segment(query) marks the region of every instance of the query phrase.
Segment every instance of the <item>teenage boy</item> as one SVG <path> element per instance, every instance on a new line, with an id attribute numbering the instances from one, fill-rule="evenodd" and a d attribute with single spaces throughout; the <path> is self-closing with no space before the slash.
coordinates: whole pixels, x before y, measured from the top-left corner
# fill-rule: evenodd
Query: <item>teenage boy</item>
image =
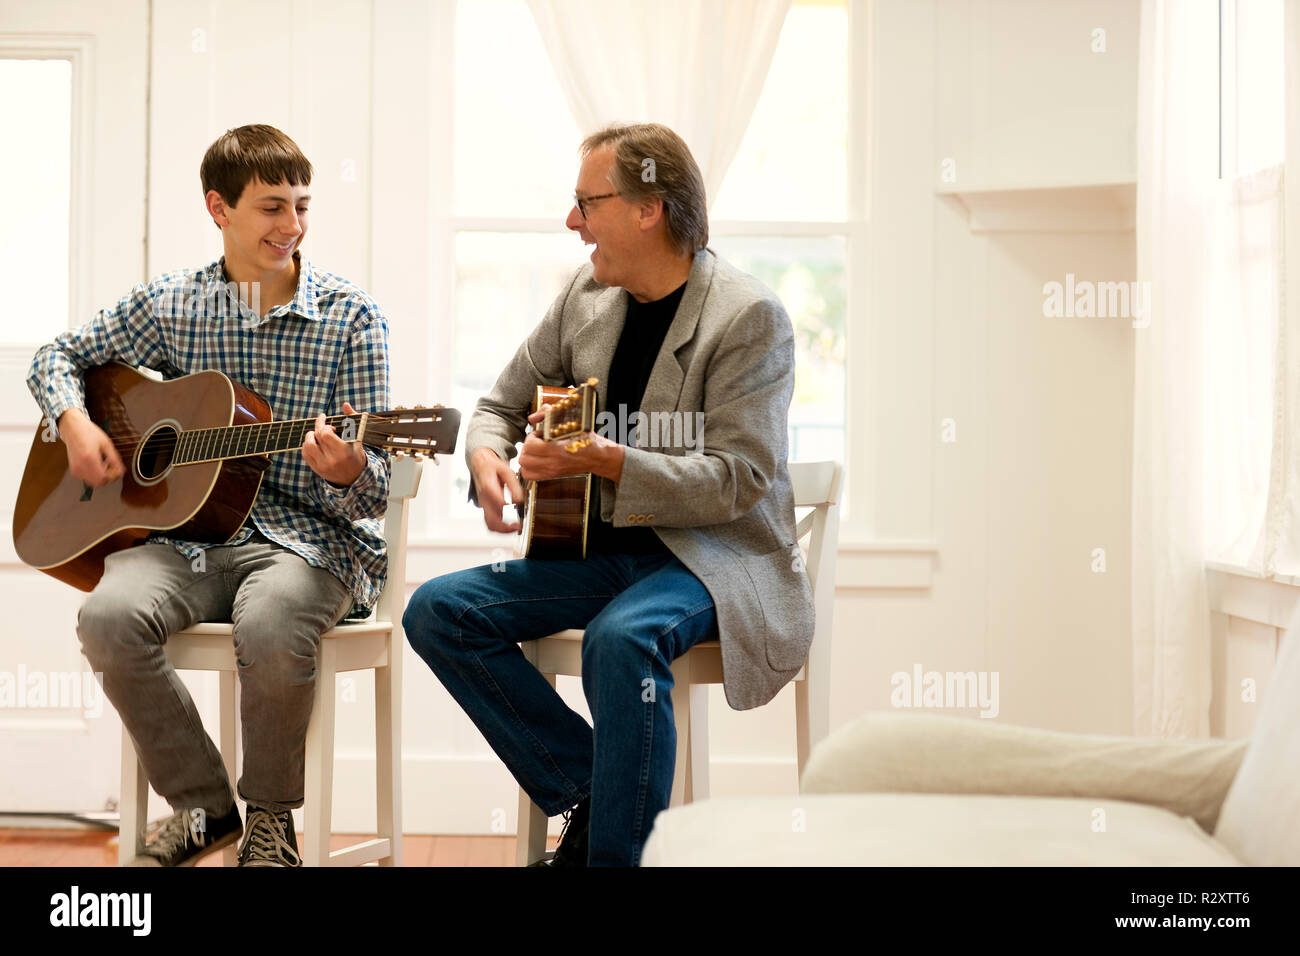
<path id="1" fill-rule="evenodd" d="M 232 540 L 220 545 L 180 541 L 157 532 L 143 544 L 108 556 L 104 576 L 81 608 L 77 629 L 84 653 L 135 742 L 147 778 L 175 811 L 137 862 L 144 865 L 185 866 L 241 838 L 240 866 L 301 866 L 290 810 L 303 804 L 305 736 L 311 708 L 319 637 L 350 611 L 372 606 L 387 576 L 385 546 L 378 520 L 385 511 L 389 476 L 387 458 L 337 436 L 323 415 L 389 407 L 387 321 L 372 299 L 346 280 L 315 268 L 299 251 L 307 230 L 311 165 L 290 137 L 270 126 L 250 125 L 228 131 L 210 146 L 199 169 L 207 212 L 222 232 L 224 256 L 201 270 L 169 273 L 137 287 L 86 325 L 63 333 L 36 353 L 27 384 L 66 446 L 71 473 L 95 488 L 113 484 L 124 475 L 124 462 L 109 438 L 86 414 L 82 372 L 113 361 L 154 369 L 169 379 L 212 368 L 266 396 L 276 419 L 317 418 L 301 452 L 273 456 L 251 514 Z M 200 621 L 231 621 L 240 681 L 244 758 L 238 789 L 248 811 L 245 829 L 219 751 L 204 731 L 194 704 L 162 650 L 169 635 Z"/>

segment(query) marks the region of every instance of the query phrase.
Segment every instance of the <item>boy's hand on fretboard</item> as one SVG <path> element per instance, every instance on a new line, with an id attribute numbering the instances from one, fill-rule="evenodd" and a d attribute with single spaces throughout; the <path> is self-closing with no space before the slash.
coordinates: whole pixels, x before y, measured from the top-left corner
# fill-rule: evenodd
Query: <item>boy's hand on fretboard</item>
<path id="1" fill-rule="evenodd" d="M 364 446 L 360 441 L 344 442 L 334 428 L 326 422 L 326 417 L 323 413 L 317 416 L 314 430 L 307 435 L 302 448 L 303 458 L 312 470 L 322 478 L 336 485 L 345 487 L 351 485 L 366 467 L 367 459 Z M 354 415 L 357 411 L 346 401 L 343 406 L 343 415 Z"/>

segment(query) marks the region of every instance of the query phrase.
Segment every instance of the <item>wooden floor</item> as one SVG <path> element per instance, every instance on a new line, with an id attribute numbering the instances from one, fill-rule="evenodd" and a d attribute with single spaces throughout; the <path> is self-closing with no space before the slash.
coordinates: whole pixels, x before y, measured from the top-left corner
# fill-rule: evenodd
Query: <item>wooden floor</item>
<path id="1" fill-rule="evenodd" d="M 117 833 L 105 831 L 13 828 L 0 830 L 0 867 L 35 866 L 111 867 L 117 865 Z M 404 866 L 476 867 L 514 866 L 516 839 L 512 836 L 450 836 L 406 835 L 403 839 Z M 330 847 L 335 849 L 373 837 L 335 834 Z M 221 866 L 221 854 L 212 854 L 197 865 Z M 548 837 L 548 847 L 553 849 L 558 838 Z"/>

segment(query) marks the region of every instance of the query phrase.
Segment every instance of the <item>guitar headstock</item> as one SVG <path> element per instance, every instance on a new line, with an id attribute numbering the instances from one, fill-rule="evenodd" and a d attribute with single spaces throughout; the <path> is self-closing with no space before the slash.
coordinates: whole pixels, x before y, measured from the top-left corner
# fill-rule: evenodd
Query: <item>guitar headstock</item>
<path id="1" fill-rule="evenodd" d="M 538 403 L 549 405 L 549 409 L 542 421 L 538 423 L 535 431 L 543 441 L 570 440 L 571 447 L 566 446 L 570 452 L 588 443 L 585 439 L 578 438 L 595 428 L 597 378 L 589 378 L 585 383 L 563 390 L 562 394 L 556 395 L 554 389 L 546 390 L 539 388 Z"/>
<path id="2" fill-rule="evenodd" d="M 436 405 L 432 407 L 397 408 L 387 411 L 363 413 L 359 438 L 365 445 L 383 450 L 399 458 L 410 453 L 416 458 L 454 452 L 461 419 L 460 410 Z"/>

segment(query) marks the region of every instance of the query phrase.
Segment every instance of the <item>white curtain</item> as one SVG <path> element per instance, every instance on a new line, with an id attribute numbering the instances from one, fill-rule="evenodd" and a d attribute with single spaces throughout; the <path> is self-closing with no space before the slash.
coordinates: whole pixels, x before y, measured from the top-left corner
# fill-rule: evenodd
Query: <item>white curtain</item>
<path id="1" fill-rule="evenodd" d="M 1283 172 L 1281 164 L 1238 176 L 1224 176 L 1217 198 L 1214 268 L 1210 276 L 1212 308 L 1206 317 L 1205 378 L 1202 405 L 1206 423 L 1204 517 L 1206 557 L 1215 562 L 1263 574 L 1275 561 L 1279 527 L 1277 505 L 1270 502 L 1274 445 L 1273 413 L 1276 397 L 1279 324 L 1283 259 Z"/>
<path id="2" fill-rule="evenodd" d="M 661 122 L 684 138 L 703 173 L 708 198 L 711 204 L 741 143 L 766 78 L 790 0 L 656 0 L 649 2 L 598 0 L 529 0 L 529 5 L 571 111 L 583 136 L 613 122 Z"/>
<path id="3" fill-rule="evenodd" d="M 1300 0 L 1287 0 L 1284 11 L 1284 179 L 1292 185 L 1283 198 L 1283 234 L 1291 237 L 1284 256 L 1281 304 L 1276 351 L 1273 453 L 1267 524 L 1274 531 L 1264 558 L 1265 574 L 1300 576 Z"/>
<path id="4" fill-rule="evenodd" d="M 1298 524 L 1288 518 L 1297 487 L 1295 441 L 1287 441 L 1297 422 L 1288 380 L 1296 360 L 1295 336 L 1287 334 L 1283 280 L 1285 269 L 1285 75 L 1283 3 L 1279 0 L 1256 0 L 1224 6 L 1224 114 L 1223 163 L 1210 322 L 1208 327 L 1205 401 L 1207 418 L 1206 501 L 1207 558 L 1266 577 L 1295 569 Z"/>
<path id="5" fill-rule="evenodd" d="M 1300 320 L 1300 295 L 1286 296 L 1285 288 L 1300 289 L 1295 239 L 1289 266 L 1284 235 L 1300 236 L 1299 188 L 1288 197 L 1285 182 L 1300 183 L 1300 0 L 1287 0 L 1285 25 L 1282 0 L 1253 0 L 1224 5 L 1222 24 L 1217 0 L 1143 0 L 1140 68 L 1138 222 L 1138 278 L 1152 282 L 1154 305 L 1151 325 L 1136 332 L 1133 504 L 1133 613 L 1136 732 L 1180 737 L 1208 732 L 1209 654 L 1205 561 L 1265 576 L 1300 573 Z"/>
<path id="6" fill-rule="evenodd" d="M 1201 736 L 1208 733 L 1209 677 L 1209 613 L 1205 579 L 1202 480 L 1203 455 L 1202 354 L 1209 300 L 1218 169 L 1218 6 L 1215 0 L 1143 0 L 1139 76 L 1137 224 L 1138 280 L 1151 283 L 1152 309 L 1149 326 L 1135 329 L 1134 440 L 1132 507 L 1132 614 L 1134 657 L 1135 733 L 1165 736 Z"/>

